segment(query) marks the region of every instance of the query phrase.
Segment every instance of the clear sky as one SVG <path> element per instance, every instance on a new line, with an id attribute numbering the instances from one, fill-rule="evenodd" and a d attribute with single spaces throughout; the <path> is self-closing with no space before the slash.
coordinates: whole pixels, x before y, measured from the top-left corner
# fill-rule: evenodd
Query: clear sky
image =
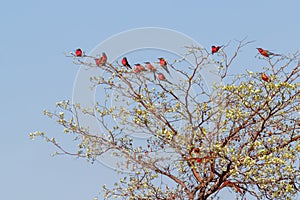
<path id="1" fill-rule="evenodd" d="M 173 29 L 186 34 L 198 41 L 202 45 L 209 48 L 213 44 L 223 44 L 235 39 L 241 39 L 248 35 L 249 40 L 257 40 L 241 53 L 240 61 L 249 67 L 254 63 L 249 62 L 257 53 L 255 47 L 262 47 L 273 50 L 279 53 L 285 53 L 294 51 L 300 47 L 300 38 L 299 13 L 300 1 L 295 0 L 285 1 L 278 0 L 226 1 L 206 1 L 192 0 L 188 1 L 170 0 L 153 0 L 149 1 L 133 0 L 123 1 L 119 0 L 97 1 L 59 0 L 44 1 L 32 0 L 22 1 L 8 0 L 1 2 L 0 11 L 0 33 L 1 99 L 1 134 L 0 149 L 2 157 L 0 168 L 0 199 L 24 199 L 37 200 L 70 199 L 75 200 L 92 199 L 101 189 L 101 185 L 114 178 L 111 170 L 98 164 L 91 165 L 84 161 L 69 157 L 49 157 L 55 149 L 52 145 L 39 141 L 30 141 L 28 135 L 30 131 L 41 130 L 55 134 L 60 134 L 61 128 L 56 123 L 42 115 L 43 108 L 54 109 L 55 102 L 64 99 L 71 99 L 74 80 L 78 69 L 72 62 L 64 57 L 63 53 L 79 47 L 88 51 L 93 49 L 97 44 L 114 34 L 134 28 L 153 26 Z M 237 73 L 239 67 L 245 67 L 236 65 Z"/>

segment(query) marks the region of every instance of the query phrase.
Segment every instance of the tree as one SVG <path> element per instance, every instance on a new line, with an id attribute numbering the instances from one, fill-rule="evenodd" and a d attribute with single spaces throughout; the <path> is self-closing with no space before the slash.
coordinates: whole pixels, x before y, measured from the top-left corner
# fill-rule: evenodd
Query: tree
<path id="1" fill-rule="evenodd" d="M 105 93 L 93 108 L 83 108 L 78 104 L 73 104 L 68 101 L 57 102 L 57 110 L 53 112 L 45 111 L 44 114 L 57 120 L 64 128 L 64 133 L 73 134 L 75 143 L 79 143 L 78 148 L 73 152 L 67 150 L 54 139 L 39 131 L 31 133 L 31 137 L 39 136 L 54 144 L 60 150 L 55 154 L 65 154 L 88 159 L 92 162 L 96 161 L 102 154 L 108 151 L 120 158 L 119 167 L 133 172 L 127 174 L 112 188 L 103 187 L 106 198 L 117 197 L 125 199 L 215 199 L 225 187 L 236 193 L 237 198 L 243 199 L 247 196 L 252 196 L 258 199 L 293 199 L 300 188 L 300 169 L 299 165 L 300 137 L 300 121 L 297 115 L 300 111 L 299 51 L 287 56 L 276 54 L 276 57 L 257 57 L 262 64 L 267 66 L 256 72 L 248 70 L 234 76 L 228 74 L 233 62 L 249 42 L 239 41 L 231 57 L 226 52 L 227 45 L 213 55 L 206 48 L 196 47 L 189 47 L 187 53 L 183 58 L 166 64 L 171 72 L 170 77 L 158 64 L 149 70 L 137 65 L 134 69 L 114 63 L 95 64 L 93 59 L 102 59 L 90 56 L 84 61 L 82 57 L 74 56 L 75 61 L 90 68 L 97 67 L 104 72 L 102 76 L 90 78 L 93 87 L 100 87 Z M 219 65 L 218 72 L 221 82 L 214 85 L 214 90 L 210 91 L 205 87 L 201 71 L 202 67 L 212 63 Z M 99 133 L 91 133 L 88 127 L 81 127 L 79 113 L 90 115 L 100 122 Z M 196 60 L 196 66 L 188 67 L 182 66 L 187 56 Z M 147 137 L 144 141 L 138 140 L 131 134 L 137 131 Z M 107 103 L 111 97 L 117 103 L 112 105 Z M 174 82 L 180 76 L 182 81 Z"/>

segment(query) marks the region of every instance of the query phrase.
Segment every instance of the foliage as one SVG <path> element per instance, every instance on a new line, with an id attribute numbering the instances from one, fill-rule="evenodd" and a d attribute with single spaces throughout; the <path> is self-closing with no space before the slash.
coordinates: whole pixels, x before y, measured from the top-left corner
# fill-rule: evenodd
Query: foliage
<path id="1" fill-rule="evenodd" d="M 133 172 L 127 174 L 111 189 L 103 186 L 105 198 L 136 199 L 213 199 L 218 197 L 220 191 L 227 188 L 236 193 L 237 197 L 243 199 L 246 195 L 261 199 L 293 199 L 299 190 L 300 184 L 299 154 L 300 148 L 300 122 L 298 116 L 300 111 L 299 56 L 298 52 L 288 56 L 281 56 L 269 58 L 259 57 L 263 66 L 258 72 L 250 71 L 233 76 L 229 75 L 230 68 L 242 49 L 249 43 L 240 40 L 231 58 L 226 52 L 227 45 L 213 56 L 206 49 L 198 47 L 190 47 L 182 59 L 167 63 L 172 76 L 167 76 L 169 81 L 158 80 L 156 76 L 158 70 L 164 72 L 158 66 L 153 73 L 148 71 L 135 71 L 122 66 L 117 63 L 107 63 L 100 67 L 93 63 L 94 56 L 86 59 L 74 57 L 75 61 L 90 68 L 99 68 L 104 72 L 102 76 L 91 77 L 91 83 L 102 90 L 101 100 L 92 108 L 83 108 L 78 104 L 73 104 L 69 101 L 58 102 L 56 112 L 45 111 L 44 114 L 54 119 L 64 127 L 63 133 L 74 135 L 74 141 L 79 147 L 73 152 L 67 150 L 53 138 L 49 138 L 44 132 L 31 132 L 30 137 L 40 136 L 57 146 L 59 150 L 56 154 L 66 154 L 84 158 L 94 162 L 103 154 L 109 152 L 120 159 L 119 167 Z M 206 88 L 200 71 L 208 64 L 217 64 L 221 82 L 215 84 L 213 92 Z M 100 125 L 98 133 L 91 133 L 88 127 L 81 127 L 79 113 L 90 115 L 96 118 Z M 183 63 L 188 57 L 195 60 L 196 66 L 182 68 Z M 148 138 L 142 141 L 133 136 L 140 134 Z M 111 98 L 114 103 L 109 105 Z"/>

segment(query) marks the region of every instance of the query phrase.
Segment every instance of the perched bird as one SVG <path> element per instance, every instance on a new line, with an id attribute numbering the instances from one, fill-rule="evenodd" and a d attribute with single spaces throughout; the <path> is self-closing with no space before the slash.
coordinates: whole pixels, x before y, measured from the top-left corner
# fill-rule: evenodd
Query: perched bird
<path id="1" fill-rule="evenodd" d="M 143 62 L 147 65 L 146 66 L 150 72 L 153 72 L 154 78 L 154 80 L 156 80 L 156 76 L 155 73 L 157 69 L 149 62 Z"/>
<path id="2" fill-rule="evenodd" d="M 262 56 L 269 58 L 271 56 L 282 56 L 280 54 L 276 54 L 269 51 L 261 48 L 257 48 L 257 49 Z"/>
<path id="3" fill-rule="evenodd" d="M 224 45 L 220 46 L 211 46 L 211 50 L 212 54 L 217 53 Z"/>
<path id="4" fill-rule="evenodd" d="M 96 58 L 95 61 L 96 65 L 100 67 L 101 66 L 102 66 L 101 62 L 101 58 Z"/>
<path id="5" fill-rule="evenodd" d="M 104 51 L 103 53 L 102 51 L 101 61 L 102 65 L 105 65 L 107 62 L 107 56 Z"/>
<path id="6" fill-rule="evenodd" d="M 161 57 L 159 58 L 158 58 L 160 62 L 160 65 L 169 75 L 170 73 L 167 67 L 167 63 L 165 59 Z"/>
<path id="7" fill-rule="evenodd" d="M 121 62 L 123 66 L 124 66 L 131 69 L 133 68 L 130 66 L 126 57 L 123 57 Z"/>
<path id="8" fill-rule="evenodd" d="M 156 68 L 149 62 L 144 62 L 146 65 L 149 71 L 152 72 L 156 71 Z"/>
<path id="9" fill-rule="evenodd" d="M 164 81 L 170 84 L 173 84 L 169 81 L 168 81 L 164 75 L 165 74 L 159 73 L 158 73 L 157 77 L 159 81 Z"/>
<path id="10" fill-rule="evenodd" d="M 79 48 L 77 49 L 76 49 L 75 53 L 76 57 L 82 57 L 83 55 L 83 53 L 81 49 Z"/>
<path id="11" fill-rule="evenodd" d="M 261 73 L 261 76 L 262 80 L 267 81 L 265 82 L 270 82 L 270 78 L 264 73 Z"/>
<path id="12" fill-rule="evenodd" d="M 134 72 L 137 73 L 144 71 L 147 71 L 144 66 L 140 65 L 142 64 L 137 63 L 136 65 L 135 63 L 135 67 Z"/>
<path id="13" fill-rule="evenodd" d="M 96 65 L 100 67 L 100 66 L 104 66 L 106 64 L 107 60 L 107 55 L 103 52 L 101 57 L 96 59 L 95 60 Z"/>

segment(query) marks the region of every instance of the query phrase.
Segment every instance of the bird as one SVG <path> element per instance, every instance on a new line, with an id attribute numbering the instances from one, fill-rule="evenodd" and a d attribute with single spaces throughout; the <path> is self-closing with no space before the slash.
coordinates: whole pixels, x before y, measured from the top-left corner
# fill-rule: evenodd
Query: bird
<path id="1" fill-rule="evenodd" d="M 159 73 L 158 72 L 157 77 L 159 81 L 164 81 L 170 84 L 173 84 L 171 82 L 167 80 L 163 73 Z"/>
<path id="2" fill-rule="evenodd" d="M 262 48 L 256 48 L 262 56 L 269 58 L 271 56 L 282 56 L 280 54 L 276 54 Z"/>
<path id="3" fill-rule="evenodd" d="M 123 57 L 121 62 L 123 66 L 127 67 L 128 68 L 132 69 L 132 68 L 128 62 L 128 61 L 126 57 Z"/>
<path id="4" fill-rule="evenodd" d="M 215 45 L 211 46 L 211 50 L 212 54 L 216 53 L 225 45 L 217 46 L 213 46 Z"/>
<path id="5" fill-rule="evenodd" d="M 76 57 L 82 57 L 83 55 L 83 53 L 81 49 L 79 48 L 77 49 L 76 49 L 75 53 Z"/>
<path id="6" fill-rule="evenodd" d="M 267 81 L 265 82 L 270 82 L 270 78 L 264 73 L 261 73 L 261 76 L 262 80 Z"/>
<path id="7" fill-rule="evenodd" d="M 141 72 L 142 71 L 147 71 L 144 66 L 138 63 L 134 65 L 136 66 L 135 67 L 134 72 L 137 73 Z"/>
<path id="8" fill-rule="evenodd" d="M 170 73 L 167 67 L 167 63 L 165 59 L 161 57 L 159 58 L 158 58 L 160 62 L 160 65 L 169 75 Z"/>
<path id="9" fill-rule="evenodd" d="M 154 80 L 156 80 L 156 76 L 155 73 L 157 69 L 149 62 L 143 62 L 145 63 L 147 67 L 150 72 L 153 72 L 154 78 Z"/>
<path id="10" fill-rule="evenodd" d="M 155 72 L 156 70 L 156 68 L 149 62 L 143 62 L 145 63 L 147 67 L 150 72 Z"/>
<path id="11" fill-rule="evenodd" d="M 107 56 L 105 52 L 102 52 L 101 62 L 103 66 L 104 65 L 105 65 L 107 61 Z"/>
<path id="12" fill-rule="evenodd" d="M 100 67 L 100 66 L 104 66 L 106 64 L 107 60 L 107 55 L 103 52 L 101 57 L 96 59 L 95 60 L 96 65 Z"/>
<path id="13" fill-rule="evenodd" d="M 101 62 L 101 58 L 96 58 L 95 61 L 96 65 L 100 67 L 101 66 L 102 66 Z"/>

